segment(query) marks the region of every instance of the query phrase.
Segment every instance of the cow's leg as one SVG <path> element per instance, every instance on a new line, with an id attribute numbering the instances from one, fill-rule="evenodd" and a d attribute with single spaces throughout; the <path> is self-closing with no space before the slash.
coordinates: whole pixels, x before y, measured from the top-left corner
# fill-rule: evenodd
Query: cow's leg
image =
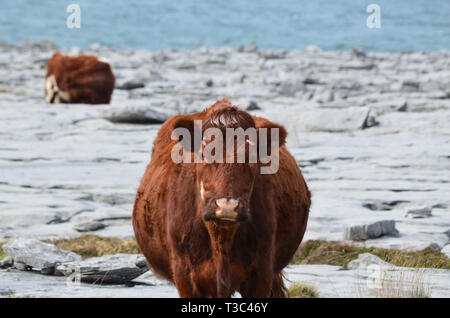
<path id="1" fill-rule="evenodd" d="M 247 284 L 245 284 L 240 292 L 243 298 L 265 298 L 270 296 L 272 288 L 273 282 L 273 274 L 269 267 L 264 269 L 259 269 L 257 273 L 256 269 L 252 272 Z"/>
<path id="2" fill-rule="evenodd" d="M 194 289 L 190 277 L 188 268 L 180 261 L 176 261 L 173 272 L 174 274 L 173 280 L 176 287 L 181 298 L 189 298 L 198 297 L 194 291 Z"/>
<path id="3" fill-rule="evenodd" d="M 219 255 L 217 265 L 216 277 L 217 285 L 217 297 L 222 298 L 230 298 L 231 296 L 230 284 L 231 278 L 229 255 Z"/>
<path id="4" fill-rule="evenodd" d="M 283 276 L 282 272 L 278 273 L 275 273 L 273 279 L 272 287 L 270 295 L 271 298 L 285 298 L 286 296 L 286 288 L 283 281 Z"/>

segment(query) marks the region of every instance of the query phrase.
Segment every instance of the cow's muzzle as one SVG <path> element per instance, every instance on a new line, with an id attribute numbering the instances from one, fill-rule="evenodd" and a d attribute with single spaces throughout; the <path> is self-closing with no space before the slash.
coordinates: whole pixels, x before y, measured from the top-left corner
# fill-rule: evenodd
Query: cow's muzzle
<path id="1" fill-rule="evenodd" d="M 204 221 L 213 221 L 220 225 L 227 225 L 233 223 L 239 222 L 243 222 L 248 220 L 248 214 L 245 202 L 239 199 L 231 198 L 220 198 L 211 200 L 208 208 L 204 214 Z"/>

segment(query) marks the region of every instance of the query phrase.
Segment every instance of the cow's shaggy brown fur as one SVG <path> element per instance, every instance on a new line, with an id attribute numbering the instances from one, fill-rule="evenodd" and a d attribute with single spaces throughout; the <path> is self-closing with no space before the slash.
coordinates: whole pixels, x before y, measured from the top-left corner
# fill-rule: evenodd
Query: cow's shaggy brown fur
<path id="1" fill-rule="evenodd" d="M 284 145 L 286 130 L 264 118 L 253 116 L 232 106 L 225 98 L 202 112 L 188 115 L 177 115 L 170 118 L 160 129 L 153 148 L 151 161 L 146 170 L 137 193 L 133 214 L 133 223 L 136 239 L 150 266 L 156 274 L 174 283 L 181 297 L 230 297 L 236 290 L 244 297 L 285 297 L 282 270 L 287 266 L 299 245 L 306 229 L 310 205 L 310 193 L 295 159 L 291 156 Z M 192 128 L 192 120 L 202 120 L 205 126 L 220 127 L 280 128 L 279 169 L 275 174 L 260 174 L 258 168 L 261 164 L 195 163 L 174 163 L 171 159 L 171 149 L 178 142 L 171 139 L 172 130 L 179 127 Z M 210 200 L 219 197 L 239 198 L 241 212 L 249 214 L 242 222 L 220 223 L 205 217 L 211 207 Z M 205 198 L 200 195 L 200 186 L 204 186 Z"/>
<path id="2" fill-rule="evenodd" d="M 101 61 L 96 56 L 88 55 L 81 55 L 77 57 L 64 56 L 57 51 L 47 63 L 46 68 L 46 100 L 50 103 L 76 103 L 99 104 L 109 104 L 114 87 L 115 79 L 109 64 Z"/>

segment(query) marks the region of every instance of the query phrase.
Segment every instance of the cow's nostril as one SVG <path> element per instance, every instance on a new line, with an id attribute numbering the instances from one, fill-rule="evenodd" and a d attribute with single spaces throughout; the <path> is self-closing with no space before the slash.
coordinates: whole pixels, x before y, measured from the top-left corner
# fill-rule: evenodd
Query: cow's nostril
<path id="1" fill-rule="evenodd" d="M 226 210 L 233 211 L 237 208 L 239 204 L 239 200 L 231 198 L 221 198 L 215 200 L 216 205 L 222 210 Z"/>

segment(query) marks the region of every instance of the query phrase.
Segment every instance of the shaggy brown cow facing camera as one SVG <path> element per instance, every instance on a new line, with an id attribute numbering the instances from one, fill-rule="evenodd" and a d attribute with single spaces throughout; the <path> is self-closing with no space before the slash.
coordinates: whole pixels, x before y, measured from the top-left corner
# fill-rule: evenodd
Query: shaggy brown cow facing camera
<path id="1" fill-rule="evenodd" d="M 45 98 L 48 103 L 75 103 L 98 104 L 106 104 L 110 103 L 112 93 L 114 88 L 115 78 L 112 72 L 109 64 L 101 61 L 96 56 L 88 55 L 82 55 L 77 57 L 73 57 L 62 55 L 57 51 L 47 63 L 46 67 Z"/>
<path id="2" fill-rule="evenodd" d="M 236 290 L 244 297 L 285 297 L 282 270 L 290 262 L 302 239 L 306 229 L 310 205 L 310 193 L 297 163 L 284 146 L 286 135 L 284 128 L 264 118 L 253 116 L 231 105 L 227 99 L 222 99 L 204 111 L 194 114 L 173 116 L 161 127 L 155 140 L 151 159 L 138 190 L 133 213 L 133 223 L 136 239 L 152 270 L 158 275 L 174 283 L 181 297 L 231 297 Z M 277 128 L 279 132 L 279 148 L 274 151 L 279 158 L 279 168 L 275 174 L 260 174 L 261 162 L 227 163 L 209 162 L 200 147 L 200 161 L 174 163 L 171 151 L 180 141 L 172 138 L 174 129 L 185 128 L 192 133 L 196 129 L 203 131 L 212 127 L 227 133 L 227 128 L 252 128 L 257 130 Z M 275 142 L 268 133 L 267 147 Z M 196 127 L 194 120 L 202 120 L 202 128 Z M 204 138 L 203 146 L 207 145 Z"/>

